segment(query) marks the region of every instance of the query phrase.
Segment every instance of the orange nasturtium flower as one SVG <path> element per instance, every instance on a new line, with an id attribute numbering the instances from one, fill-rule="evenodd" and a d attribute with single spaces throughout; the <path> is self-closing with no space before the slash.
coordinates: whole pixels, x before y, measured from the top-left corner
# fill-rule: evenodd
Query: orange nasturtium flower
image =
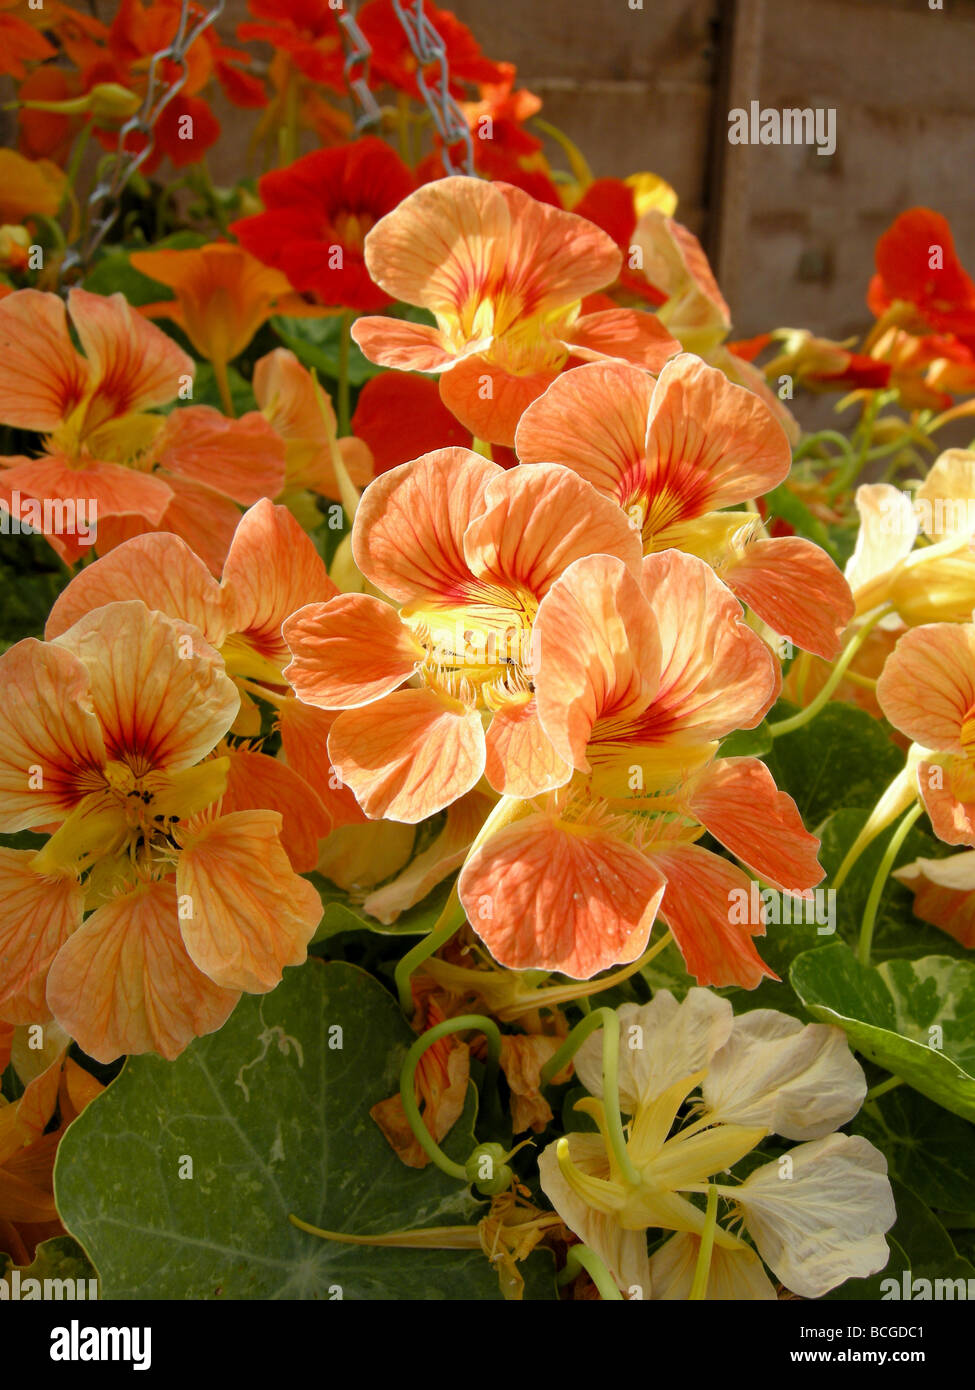
<path id="1" fill-rule="evenodd" d="M 370 275 L 392 298 L 423 307 L 435 316 L 436 326 L 378 317 L 359 318 L 352 334 L 367 358 L 388 367 L 439 373 L 442 399 L 476 438 L 510 446 L 520 414 L 566 366 L 571 356 L 584 359 L 621 358 L 656 372 L 679 346 L 654 315 L 620 307 L 582 315 L 581 300 L 617 279 L 623 257 L 609 235 L 580 217 L 538 202 L 514 186 L 457 176 L 430 183 L 416 191 L 377 224 L 365 239 L 365 262 Z"/>
<path id="2" fill-rule="evenodd" d="M 0 849 L 0 1017 L 17 1023 L 54 1019 L 91 1057 L 107 1062 L 122 1054 L 155 1051 L 174 1058 L 192 1038 L 219 1029 L 243 992 L 265 993 L 280 982 L 283 966 L 301 963 L 322 911 L 317 891 L 295 873 L 281 844 L 282 816 L 268 810 L 220 811 L 230 767 L 227 757 L 209 757 L 233 723 L 241 701 L 220 656 L 196 628 L 131 601 L 109 604 L 88 614 L 51 643 L 25 638 L 0 657 L 0 677 L 6 694 L 0 717 L 0 830 L 56 828 L 40 850 Z"/>
<path id="3" fill-rule="evenodd" d="M 0 487 L 7 493 L 52 506 L 85 505 L 98 533 L 93 542 L 103 551 L 145 530 L 163 529 L 181 534 L 218 572 L 240 514 L 238 508 L 279 492 L 285 475 L 284 443 L 257 411 L 234 422 L 206 406 L 186 406 L 165 416 L 150 411 L 191 391 L 194 363 L 169 337 L 142 317 L 120 294 L 104 297 L 76 289 L 69 294 L 68 310 L 85 354 L 78 353 L 71 339 L 64 303 L 57 296 L 25 288 L 0 302 L 0 422 L 44 435 L 41 456 L 0 458 Z M 45 536 L 66 562 L 74 563 L 86 547 L 80 535 L 45 525 Z M 30 525 L 31 514 L 22 504 L 21 514 Z"/>
<path id="4" fill-rule="evenodd" d="M 303 608 L 284 624 L 283 634 L 295 658 L 285 672 L 300 700 L 327 710 L 340 710 L 328 739 L 329 760 L 369 816 L 415 823 L 444 808 L 475 787 L 485 773 L 495 790 L 528 797 L 561 784 L 571 772 L 539 727 L 530 678 L 532 626 L 539 603 L 569 563 L 604 549 L 623 556 L 632 573 L 639 572 L 639 542 L 622 513 L 572 472 L 555 466 L 507 471 L 467 449 L 441 449 L 380 476 L 364 492 L 354 522 L 351 548 L 365 578 L 396 602 L 397 608 L 366 594 L 348 594 Z"/>
<path id="5" fill-rule="evenodd" d="M 251 694 L 270 703 L 277 712 L 287 764 L 244 745 L 221 745 L 220 753 L 230 759 L 223 810 L 270 809 L 283 814 L 282 843 L 299 873 L 316 867 L 319 841 L 333 826 L 364 819 L 349 792 L 329 785 L 325 745 L 332 718 L 324 712 L 300 704 L 289 692 L 281 670 L 291 657 L 279 631 L 285 619 L 303 605 L 332 598 L 337 592 L 312 541 L 287 509 L 264 499 L 244 514 L 233 538 L 220 584 L 180 538 L 169 533 L 136 537 L 80 571 L 55 602 L 44 631 L 48 641 L 58 638 L 87 614 L 105 604 L 137 599 L 172 619 L 191 623 L 222 656 L 227 674 L 237 683 L 242 707 L 230 732 L 247 736 L 261 733 L 260 711 L 251 699 Z"/>
<path id="6" fill-rule="evenodd" d="M 622 363 L 591 363 L 559 377 L 520 419 L 515 445 L 523 462 L 534 465 L 544 460 L 564 463 L 623 508 L 642 537 L 646 554 L 674 547 L 707 559 L 737 596 L 780 634 L 823 657 L 834 657 L 854 610 L 848 585 L 831 559 L 815 544 L 799 537 L 767 538 L 759 515 L 718 510 L 760 496 L 787 478 L 792 460 L 788 438 L 770 410 L 753 392 L 729 382 L 721 372 L 686 352 L 665 365 L 656 383 L 646 372 Z"/>
<path id="7" fill-rule="evenodd" d="M 552 586 L 537 611 L 534 681 L 539 722 L 558 755 L 574 769 L 572 781 L 542 802 L 525 803 L 519 816 L 476 846 L 457 883 L 469 920 L 499 963 L 514 969 L 539 968 L 585 978 L 642 954 L 659 910 L 669 924 L 690 971 L 702 984 L 756 986 L 769 971 L 750 940 L 764 925 L 732 909 L 750 883 L 740 868 L 695 843 L 707 830 L 765 881 L 789 892 L 804 892 L 822 878 L 816 838 L 806 832 L 793 800 L 778 790 L 765 764 L 752 757 L 714 758 L 724 735 L 757 724 L 779 695 L 779 667 L 764 643 L 742 620 L 738 602 L 704 562 L 673 549 L 645 557 L 640 581 L 618 559 L 602 554 L 575 561 Z"/>
<path id="8" fill-rule="evenodd" d="M 975 846 L 975 624 L 936 623 L 911 629 L 902 636 L 886 664 L 877 684 L 877 697 L 886 718 L 919 746 L 923 754 L 916 768 L 918 792 L 937 836 L 947 844 Z"/>
<path id="9" fill-rule="evenodd" d="M 168 318 L 182 327 L 196 351 L 214 365 L 219 383 L 224 383 L 226 366 L 244 351 L 265 321 L 274 314 L 301 316 L 322 313 L 318 307 L 308 305 L 294 290 L 283 273 L 263 264 L 241 247 L 227 243 L 216 243 L 192 249 L 165 249 L 132 253 L 130 260 L 135 269 L 175 291 L 175 299 L 141 306 L 139 312 L 150 318 Z"/>

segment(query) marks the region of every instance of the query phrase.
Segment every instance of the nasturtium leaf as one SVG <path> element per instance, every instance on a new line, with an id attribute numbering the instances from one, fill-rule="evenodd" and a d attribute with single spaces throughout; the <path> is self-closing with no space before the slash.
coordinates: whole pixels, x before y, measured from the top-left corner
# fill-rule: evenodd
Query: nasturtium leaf
<path id="1" fill-rule="evenodd" d="M 97 1297 L 97 1273 L 81 1246 L 71 1236 L 59 1236 L 42 1242 L 37 1245 L 33 1262 L 28 1266 L 20 1266 L 20 1297 L 33 1297 L 33 1289 L 23 1289 L 28 1278 L 41 1281 L 42 1289 L 37 1298 L 80 1298 Z M 14 1265 L 9 1255 L 0 1252 L 0 1278 L 10 1280 Z M 44 1293 L 43 1284 L 44 1280 L 59 1281 Z M 74 1286 L 70 1292 L 65 1280 L 71 1280 Z M 89 1281 L 96 1281 L 94 1290 Z"/>
<path id="2" fill-rule="evenodd" d="M 848 703 L 831 702 L 809 722 L 790 733 L 778 735 L 766 760 L 779 788 L 793 796 L 807 828 L 814 832 L 823 819 L 839 807 L 872 808 L 903 764 L 903 756 L 890 739 L 883 725 L 864 711 Z M 773 726 L 793 713 L 795 708 L 782 701 L 768 718 Z"/>
<path id="3" fill-rule="evenodd" d="M 376 980 L 352 965 L 314 961 L 287 972 L 281 986 L 264 997 L 245 996 L 221 1031 L 196 1041 L 174 1063 L 152 1056 L 130 1058 L 118 1079 L 84 1111 L 62 1139 L 55 1170 L 55 1189 L 62 1220 L 97 1265 L 105 1298 L 500 1299 L 497 1275 L 481 1250 L 408 1249 L 355 1246 L 320 1239 L 289 1224 L 290 1212 L 319 1227 L 360 1235 L 383 1234 L 421 1227 L 474 1225 L 488 1210 L 467 1188 L 431 1166 L 419 1171 L 403 1166 L 367 1112 L 372 1105 L 396 1092 L 404 1053 L 415 1038 L 390 995 Z M 554 1298 L 553 1266 L 547 1253 L 537 1252 L 521 1266 L 528 1299 Z M 462 1162 L 474 1146 L 472 1089 L 464 1113 L 444 1143 L 445 1152 Z"/>
<path id="4" fill-rule="evenodd" d="M 968 954 L 964 946 L 947 933 L 918 919 L 913 913 L 913 894 L 892 875 L 885 883 L 876 918 L 871 956 L 877 962 L 900 957 L 914 959 L 934 954 L 965 958 Z M 838 935 L 855 947 L 870 890 L 893 831 L 893 825 L 876 839 L 858 859 L 834 897 Z M 819 830 L 822 841 L 820 859 L 827 872 L 826 886 L 834 878 L 849 848 L 865 823 L 868 813 L 861 810 L 842 809 L 833 814 Z M 919 858 L 940 858 L 952 852 L 948 846 L 915 826 L 910 831 L 897 857 L 894 867 L 905 865 Z"/>
<path id="5" fill-rule="evenodd" d="M 949 1212 L 965 1212 L 970 1210 L 975 1189 L 975 1130 L 968 1122 L 946 1112 L 908 1086 L 902 1086 L 867 1103 L 851 1123 L 851 1130 L 866 1137 L 887 1156 L 890 1172 L 929 1206 Z"/>
<path id="6" fill-rule="evenodd" d="M 845 943 L 835 942 L 804 953 L 793 962 L 790 973 L 792 985 L 808 1011 L 816 1020 L 841 1026 L 857 1050 L 940 1105 L 965 1118 L 975 1120 L 975 964 L 937 955 L 914 961 L 902 959 L 888 961 L 878 967 L 864 967 Z"/>
<path id="7" fill-rule="evenodd" d="M 958 1253 L 947 1231 L 930 1209 L 908 1188 L 894 1180 L 892 1186 L 897 1214 L 895 1224 L 885 1235 L 891 1254 L 886 1267 L 867 1279 L 851 1279 L 825 1296 L 829 1301 L 903 1299 L 906 1285 L 916 1298 L 921 1290 L 914 1288 L 914 1281 L 928 1280 L 927 1298 L 931 1298 L 935 1281 L 943 1281 L 941 1296 L 955 1297 L 958 1290 L 947 1291 L 947 1281 L 975 1279 L 975 1267 Z M 974 1283 L 968 1285 L 964 1298 L 975 1287 Z"/>
<path id="8" fill-rule="evenodd" d="M 340 342 L 342 330 L 342 315 L 337 312 L 321 317 L 300 317 L 276 316 L 271 319 L 272 325 L 283 343 L 308 367 L 333 380 L 337 380 L 341 374 L 340 355 Z M 358 387 L 385 369 L 369 361 L 354 342 L 349 343 L 348 380 L 353 387 Z M 413 322 L 435 323 L 431 314 L 412 306 L 395 306 L 386 312 L 388 316 L 406 319 Z"/>

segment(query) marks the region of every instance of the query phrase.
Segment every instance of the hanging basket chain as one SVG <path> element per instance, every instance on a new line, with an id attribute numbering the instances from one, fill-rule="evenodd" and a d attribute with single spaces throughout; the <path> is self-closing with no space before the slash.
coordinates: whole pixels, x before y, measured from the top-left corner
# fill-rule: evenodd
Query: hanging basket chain
<path id="1" fill-rule="evenodd" d="M 192 46 L 222 14 L 227 0 L 216 0 L 190 29 L 190 0 L 182 0 L 176 32 L 168 45 L 154 53 L 149 62 L 145 95 L 140 109 L 121 126 L 111 172 L 96 183 L 87 200 L 86 232 L 83 230 L 81 244 L 68 249 L 62 262 L 61 273 L 78 268 L 85 270 L 119 215 L 121 195 L 129 182 L 151 155 L 155 147 L 156 126 L 162 114 L 185 85 L 188 75 L 187 55 Z M 171 62 L 180 69 L 176 78 L 169 86 L 160 84 L 159 69 L 164 62 Z M 133 151 L 126 148 L 128 137 L 135 132 L 146 136 L 141 150 Z"/>

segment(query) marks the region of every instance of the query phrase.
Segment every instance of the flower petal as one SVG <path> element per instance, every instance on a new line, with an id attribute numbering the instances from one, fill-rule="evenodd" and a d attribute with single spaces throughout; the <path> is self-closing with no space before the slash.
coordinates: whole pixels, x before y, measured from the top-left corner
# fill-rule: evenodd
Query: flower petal
<path id="1" fill-rule="evenodd" d="M 83 467 L 74 467 L 63 455 L 51 454 L 21 462 L 4 471 L 3 480 L 6 486 L 20 492 L 23 496 L 43 500 L 75 502 L 76 530 L 80 524 L 83 504 L 88 526 L 92 529 L 91 543 L 98 545 L 102 539 L 104 519 L 109 516 L 135 515 L 155 526 L 161 521 L 173 497 L 173 490 L 162 478 L 106 461 L 92 462 Z M 52 515 L 58 525 L 57 511 L 52 507 Z"/>
<path id="2" fill-rule="evenodd" d="M 736 922 L 731 919 L 732 894 L 749 893 L 751 880 L 734 865 L 698 845 L 690 844 L 652 852 L 653 863 L 666 877 L 668 887 L 661 906 L 661 914 L 670 927 L 689 971 L 700 985 L 720 987 L 733 984 L 749 989 L 755 988 L 765 976 L 779 979 L 761 959 L 751 939 L 753 935 L 764 935 L 764 922 Z"/>
<path id="3" fill-rule="evenodd" d="M 79 572 L 58 597 L 45 626 L 45 637 L 49 641 L 61 635 L 88 612 L 113 602 L 140 599 L 149 607 L 175 619 L 182 619 L 200 630 L 209 643 L 218 648 L 226 637 L 226 623 L 222 612 L 219 587 L 201 560 L 182 539 L 170 533 L 158 533 L 133 538 Z"/>
<path id="4" fill-rule="evenodd" d="M 793 1140 L 809 1140 L 823 1137 L 846 1123 L 859 1111 L 866 1094 L 866 1079 L 841 1029 L 818 1024 L 806 1024 L 778 1011 L 761 1009 L 736 1017 L 729 1039 L 713 1059 L 701 1089 L 711 1119 L 725 1123 L 760 1127 Z"/>
<path id="5" fill-rule="evenodd" d="M 623 1004 L 617 1010 L 621 1043 L 619 1054 L 618 1079 L 621 1109 L 632 1116 L 639 1106 L 647 1106 L 674 1084 L 709 1067 L 715 1054 L 726 1045 L 735 1021 L 730 1003 L 705 989 L 692 987 L 680 1003 L 668 989 L 658 990 L 647 1005 Z M 603 1097 L 602 1034 L 598 1031 L 585 1040 L 575 1055 L 577 1077 L 592 1095 Z"/>
<path id="6" fill-rule="evenodd" d="M 341 783 L 328 759 L 327 739 L 337 716 L 335 712 L 318 709 L 295 698 L 284 700 L 277 708 L 277 723 L 280 730 L 283 752 L 288 765 L 312 787 L 331 817 L 333 829 L 350 824 L 362 824 L 366 818 L 350 790 Z"/>
<path id="7" fill-rule="evenodd" d="M 764 763 L 752 757 L 719 758 L 697 774 L 686 792 L 688 808 L 715 838 L 763 879 L 787 892 L 801 892 L 812 887 L 825 876 L 817 857 L 821 841 L 806 831 L 793 798 L 776 787 L 775 781 Z"/>
<path id="8" fill-rule="evenodd" d="M 885 575 L 912 551 L 918 530 L 918 522 L 910 497 L 899 489 L 885 483 L 862 485 L 856 489 L 855 502 L 860 518 L 860 524 L 853 553 L 845 568 L 845 577 L 855 595 L 869 583 Z"/>
<path id="9" fill-rule="evenodd" d="M 321 901 L 313 885 L 294 872 L 281 841 L 282 816 L 273 811 L 237 811 L 194 827 L 177 864 L 177 888 L 181 901 L 189 901 L 193 916 L 180 918 L 180 931 L 191 960 L 214 982 L 226 989 L 265 994 L 280 982 L 284 966 L 301 964 L 322 913 Z"/>
<path id="10" fill-rule="evenodd" d="M 105 1064 L 124 1054 L 155 1052 L 172 1061 L 192 1039 L 220 1028 L 238 1002 L 239 992 L 218 987 L 194 966 L 181 939 L 174 883 L 170 880 L 146 884 L 98 909 L 61 949 L 48 976 L 48 1001 L 57 1020 L 88 1055 Z"/>
<path id="11" fill-rule="evenodd" d="M 441 371 L 453 365 L 458 355 L 444 347 L 440 330 L 432 326 L 378 316 L 365 316 L 357 319 L 351 329 L 352 338 L 369 361 L 402 371 L 434 372 Z"/>
<path id="12" fill-rule="evenodd" d="M 71 342 L 64 303 L 56 294 L 24 289 L 7 296 L 0 304 L 0 418 L 8 425 L 25 430 L 52 431 L 70 415 L 82 398 L 88 379 L 88 367 Z"/>
<path id="13" fill-rule="evenodd" d="M 456 418 L 475 438 L 506 447 L 513 447 L 518 424 L 524 412 L 549 386 L 557 374 L 561 363 L 532 372 L 512 373 L 479 353 L 464 358 L 440 377 L 440 394 L 443 402 Z"/>
<path id="14" fill-rule="evenodd" d="M 34 852 L 0 847 L 0 1018 L 13 1023 L 43 1022 L 51 1016 L 45 997 L 48 970 L 61 947 L 81 922 L 83 913 L 83 892 L 73 873 L 43 878 L 29 868 Z"/>
<path id="15" fill-rule="evenodd" d="M 386 818 L 414 824 L 443 809 L 475 786 L 484 772 L 486 754 L 482 722 L 478 713 L 458 702 L 429 689 L 410 689 L 387 695 L 375 708 L 345 710 L 335 721 L 327 744 L 331 763 L 370 819 Z"/>
<path id="16" fill-rule="evenodd" d="M 706 1290 L 703 1296 L 705 1301 L 777 1301 L 777 1293 L 756 1253 L 744 1245 L 735 1249 L 726 1249 L 717 1244 L 712 1247 Z M 649 1260 L 652 1285 L 651 1298 L 669 1301 L 687 1301 L 690 1295 L 700 1252 L 701 1238 L 694 1233 L 678 1232 L 657 1249 Z"/>
<path id="17" fill-rule="evenodd" d="M 89 407 L 86 423 L 90 426 L 105 420 L 166 403 L 176 398 L 183 378 L 191 381 L 195 368 L 193 361 L 172 339 L 148 321 L 119 292 L 107 297 L 74 288 L 68 295 L 68 310 L 87 359 L 95 400 Z"/>
<path id="18" fill-rule="evenodd" d="M 616 504 L 603 497 L 575 473 L 556 464 L 542 464 L 530 469 L 515 468 L 494 478 L 484 491 L 480 515 L 473 519 L 464 534 L 464 552 L 470 568 L 482 581 L 508 588 L 519 587 L 542 599 L 562 572 L 576 559 L 597 554 L 617 556 L 637 579 L 640 575 L 642 548 L 638 534 Z"/>
<path id="19" fill-rule="evenodd" d="M 603 969 L 632 961 L 645 949 L 666 884 L 662 876 L 640 852 L 604 828 L 566 823 L 539 811 L 492 835 L 467 861 L 458 881 L 460 898 L 470 922 L 498 963 L 511 969 L 535 968 L 561 972 L 575 979 L 588 979 Z"/>
<path id="20" fill-rule="evenodd" d="M 529 697 L 520 702 L 511 701 L 494 714 L 486 734 L 486 776 L 492 787 L 502 794 L 527 799 L 563 785 L 570 779 L 572 766 L 560 756 L 541 726 L 535 699 Z"/>
<path id="21" fill-rule="evenodd" d="M 491 799 L 474 790 L 447 807 L 444 827 L 431 845 L 415 856 L 393 880 L 374 890 L 365 901 L 364 908 L 367 913 L 386 924 L 392 923 L 404 911 L 422 900 L 437 884 L 462 865 L 470 846 L 492 807 Z"/>
<path id="22" fill-rule="evenodd" d="M 285 477 L 285 445 L 282 439 L 259 412 L 251 412 L 239 419 L 229 420 L 213 408 L 205 406 L 184 406 L 168 415 L 160 444 L 159 463 L 167 472 L 204 484 L 244 505 L 250 505 L 264 498 L 276 496 L 283 488 Z"/>
<path id="23" fill-rule="evenodd" d="M 850 1278 L 864 1278 L 885 1267 L 890 1254 L 883 1234 L 893 1224 L 896 1215 L 884 1155 L 864 1138 L 836 1133 L 798 1146 L 789 1152 L 791 1178 L 784 1180 L 779 1161 L 758 1168 L 740 1185 L 723 1191 L 743 1209 L 748 1229 L 761 1256 L 783 1284 L 802 1298 L 818 1298 Z"/>
<path id="24" fill-rule="evenodd" d="M 582 771 L 590 771 L 587 748 L 598 720 L 623 720 L 641 713 L 656 692 L 659 675 L 660 649 L 654 616 L 639 586 L 620 559 L 599 555 L 576 561 L 556 582 L 540 606 L 535 627 L 536 660 L 535 683 L 539 715 L 543 728 L 559 754 Z"/>
<path id="25" fill-rule="evenodd" d="M 242 516 L 227 556 L 222 579 L 223 600 L 228 628 L 263 659 L 280 668 L 289 658 L 289 649 L 281 631 L 284 621 L 304 605 L 328 601 L 338 593 L 312 541 L 285 506 L 277 506 L 265 497 Z"/>
<path id="26" fill-rule="evenodd" d="M 225 815 L 236 811 L 265 810 L 280 812 L 282 819 L 281 842 L 297 873 L 310 872 L 317 865 L 319 841 L 331 830 L 331 818 L 311 786 L 286 764 L 262 752 L 238 747 L 230 750 L 228 780 L 221 804 L 221 813 Z"/>
<path id="27" fill-rule="evenodd" d="M 89 673 L 75 655 L 28 637 L 0 656 L 0 678 L 5 696 L 0 704 L 0 831 L 11 832 L 60 820 L 90 789 L 90 779 L 103 767 L 107 757 L 99 723 L 92 710 Z"/>
<path id="28" fill-rule="evenodd" d="M 456 600 L 465 597 L 473 577 L 464 555 L 463 535 L 472 519 L 482 510 L 485 491 L 491 480 L 504 474 L 498 466 L 465 448 L 440 449 L 384 474 L 372 482 L 362 495 L 353 527 L 353 555 L 361 571 L 378 588 L 401 603 L 426 597 L 435 600 Z"/>
<path id="29" fill-rule="evenodd" d="M 854 615 L 855 605 L 847 582 L 832 560 L 818 545 L 798 536 L 756 540 L 747 546 L 742 557 L 722 573 L 725 581 L 742 603 L 750 607 L 779 634 L 789 639 L 802 649 L 831 660 L 839 653 L 842 635 Z"/>
<path id="30" fill-rule="evenodd" d="M 326 603 L 311 603 L 292 615 L 283 625 L 283 638 L 293 658 L 284 673 L 300 700 L 324 709 L 353 708 L 368 704 L 396 690 L 416 669 L 425 654 L 393 607 L 369 595 L 340 594 Z"/>
<path id="31" fill-rule="evenodd" d="M 661 371 L 667 361 L 680 351 L 681 345 L 668 331 L 655 314 L 629 308 L 613 308 L 582 315 L 566 330 L 565 342 L 573 356 L 595 360 L 607 358 L 622 359 L 654 373 Z"/>
<path id="32" fill-rule="evenodd" d="M 522 462 L 535 464 L 550 461 L 566 465 L 606 496 L 625 506 L 646 484 L 644 453 L 648 413 L 654 386 L 653 378 L 639 368 L 615 362 L 593 362 L 561 374 L 522 415 L 516 434 L 516 449 Z"/>
<path id="33" fill-rule="evenodd" d="M 138 776 L 158 767 L 174 771 L 193 766 L 210 752 L 232 723 L 240 704 L 238 690 L 224 672 L 222 658 L 190 624 L 150 611 L 142 601 L 116 602 L 87 614 L 52 644 L 81 660 L 89 673 L 91 706 L 103 730 L 108 758 L 129 763 Z"/>
<path id="34" fill-rule="evenodd" d="M 921 859 L 894 871 L 893 876 L 908 887 L 914 895 L 913 913 L 922 920 L 939 927 L 968 948 L 975 948 L 975 851 L 968 851 L 939 860 Z"/>
<path id="35" fill-rule="evenodd" d="M 885 715 L 899 730 L 924 747 L 943 752 L 964 753 L 963 728 L 975 704 L 975 625 L 938 623 L 912 629 L 904 634 L 886 663 L 877 684 L 877 697 Z"/>

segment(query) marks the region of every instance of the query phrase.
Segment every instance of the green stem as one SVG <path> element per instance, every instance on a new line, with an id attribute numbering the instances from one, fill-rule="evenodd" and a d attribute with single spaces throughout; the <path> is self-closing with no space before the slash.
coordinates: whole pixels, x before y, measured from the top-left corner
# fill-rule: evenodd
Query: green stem
<path id="1" fill-rule="evenodd" d="M 700 1301 L 706 1298 L 717 1218 L 718 1187 L 712 1182 L 708 1188 L 708 1193 L 704 1229 L 702 1233 L 700 1250 L 689 1296 L 689 1301 Z"/>
<path id="2" fill-rule="evenodd" d="M 589 1247 L 583 1244 L 568 1247 L 566 1264 L 557 1277 L 557 1283 L 560 1287 L 571 1283 L 583 1269 L 588 1274 L 603 1300 L 608 1301 L 624 1301 L 621 1293 L 602 1259 Z"/>
<path id="3" fill-rule="evenodd" d="M 401 1009 L 407 1017 L 412 1015 L 414 1007 L 410 983 L 412 975 L 424 961 L 434 954 L 451 938 L 464 922 L 465 914 L 460 902 L 455 884 L 441 913 L 431 932 L 401 958 L 394 970 L 394 977 Z"/>
<path id="4" fill-rule="evenodd" d="M 826 682 L 817 695 L 806 708 L 795 715 L 771 725 L 769 731 L 774 738 L 794 731 L 813 719 L 826 704 L 841 681 L 848 667 L 871 631 L 890 609 L 890 605 L 884 605 L 866 620 L 850 640 L 835 664 Z"/>
<path id="5" fill-rule="evenodd" d="M 501 1040 L 500 1032 L 494 1020 L 482 1015 L 471 1014 L 445 1020 L 420 1035 L 410 1048 L 404 1060 L 400 1078 L 400 1094 L 405 1114 L 415 1137 L 427 1156 L 447 1175 L 467 1182 L 466 1167 L 454 1161 L 444 1153 L 423 1122 L 415 1095 L 415 1074 L 418 1063 L 427 1049 L 445 1036 L 461 1031 L 476 1029 L 484 1033 L 488 1044 L 488 1057 L 484 1080 L 484 1090 L 488 1091 L 496 1085 L 500 1060 Z"/>
<path id="6" fill-rule="evenodd" d="M 603 1027 L 603 1046 L 602 1061 L 603 1095 L 608 1135 L 615 1160 L 619 1169 L 630 1184 L 635 1185 L 639 1183 L 639 1174 L 628 1154 L 620 1110 L 618 1075 L 619 1035 L 619 1020 L 615 1010 L 604 1006 L 587 1015 L 573 1028 L 563 1044 L 541 1070 L 539 1083 L 544 1086 L 566 1065 L 589 1035 L 599 1027 Z"/>
<path id="7" fill-rule="evenodd" d="M 891 1076 L 885 1081 L 870 1089 L 867 1093 L 865 1100 L 870 1102 L 892 1090 L 904 1084 L 903 1078 L 896 1076 Z"/>
<path id="8" fill-rule="evenodd" d="M 221 359 L 213 359 L 211 363 L 220 398 L 225 414 L 230 418 L 235 418 L 236 414 L 230 387 L 227 363 Z"/>
<path id="9" fill-rule="evenodd" d="M 923 811 L 923 805 L 919 801 L 907 811 L 894 832 L 875 875 L 864 911 L 859 938 L 857 955 L 861 965 L 870 965 L 872 941 L 877 912 L 884 887 L 901 848 L 910 830 Z"/>
<path id="10" fill-rule="evenodd" d="M 351 327 L 354 317 L 353 311 L 346 310 L 341 314 L 339 349 L 339 370 L 337 400 L 337 432 L 339 437 L 347 437 L 350 433 L 350 392 L 349 369 L 351 334 Z"/>

